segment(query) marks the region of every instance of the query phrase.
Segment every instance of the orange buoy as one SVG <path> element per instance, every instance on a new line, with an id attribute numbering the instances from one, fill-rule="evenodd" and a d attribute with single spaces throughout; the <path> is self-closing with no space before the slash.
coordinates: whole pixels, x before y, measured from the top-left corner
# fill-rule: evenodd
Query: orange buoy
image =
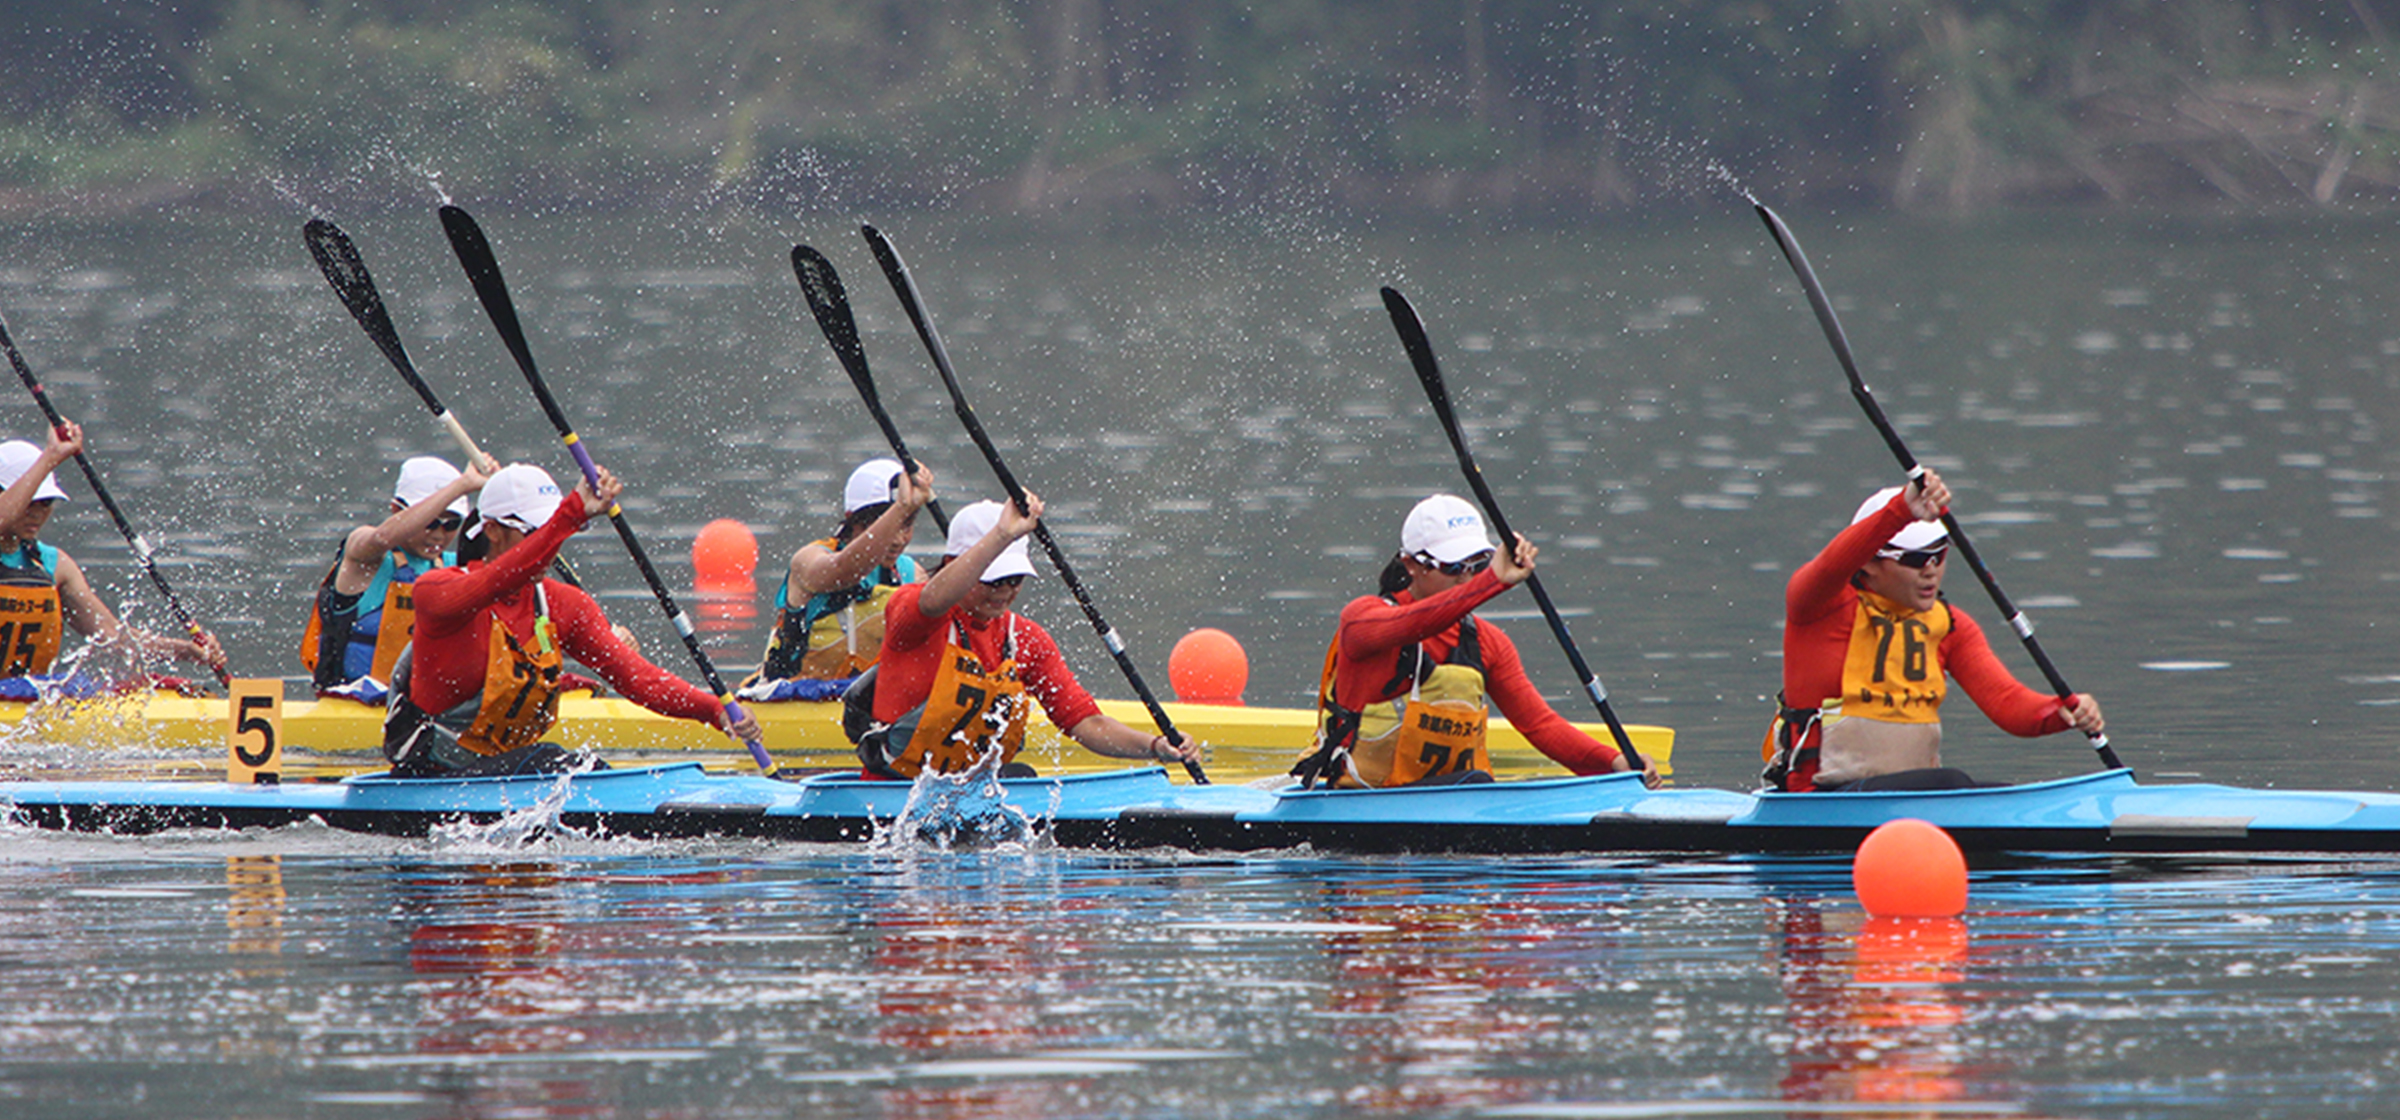
<path id="1" fill-rule="evenodd" d="M 711 584 L 747 583 L 751 580 L 757 565 L 759 552 L 755 537 L 742 522 L 732 519 L 719 519 L 706 524 L 695 539 L 692 548 L 692 559 L 697 582 Z"/>
<path id="2" fill-rule="evenodd" d="M 1963 914 L 1968 896 L 1968 881 L 1964 857 L 1956 842 L 1943 830 L 1927 821 L 1903 818 L 1880 825 L 1860 845 L 1853 863 L 1853 886 L 1866 912 L 1877 917 L 1950 918 Z"/>
<path id="3" fill-rule="evenodd" d="M 1170 655 L 1169 678 L 1176 697 L 1183 702 L 1236 706 L 1242 706 L 1241 694 L 1246 684 L 1249 668 L 1246 652 L 1236 638 L 1221 629 L 1201 628 L 1188 633 L 1176 643 Z"/>

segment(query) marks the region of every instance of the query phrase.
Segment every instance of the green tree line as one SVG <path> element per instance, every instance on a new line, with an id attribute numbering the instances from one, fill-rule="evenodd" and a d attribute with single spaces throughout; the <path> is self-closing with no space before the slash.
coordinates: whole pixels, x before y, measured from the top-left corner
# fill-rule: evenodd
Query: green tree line
<path id="1" fill-rule="evenodd" d="M 2391 67 L 2391 0 L 1826 0 L 1621 0 L 728 0 L 712 5 L 640 0 L 8 0 L 0 13 L 8 79 L 0 94 L 0 204 L 111 206 L 194 199 L 239 203 L 273 189 L 354 204 L 421 200 L 426 178 L 541 202 L 625 204 L 672 196 L 749 198 L 777 205 L 963 206 L 1008 210 L 1342 204 L 1428 210 L 1479 207 L 1588 211 L 1691 203 L 1724 178 L 1794 196 L 1953 212 L 2024 203 L 2151 201 L 2317 206 L 2400 199 L 2400 81 Z"/>

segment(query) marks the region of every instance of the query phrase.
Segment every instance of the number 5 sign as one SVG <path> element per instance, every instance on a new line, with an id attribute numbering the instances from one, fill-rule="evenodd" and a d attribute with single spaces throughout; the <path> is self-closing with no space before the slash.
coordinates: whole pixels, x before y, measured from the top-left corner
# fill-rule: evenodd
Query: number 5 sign
<path id="1" fill-rule="evenodd" d="M 283 683 L 278 679 L 235 679 L 229 682 L 229 705 L 227 779 L 232 784 L 278 784 L 282 761 L 281 710 Z"/>

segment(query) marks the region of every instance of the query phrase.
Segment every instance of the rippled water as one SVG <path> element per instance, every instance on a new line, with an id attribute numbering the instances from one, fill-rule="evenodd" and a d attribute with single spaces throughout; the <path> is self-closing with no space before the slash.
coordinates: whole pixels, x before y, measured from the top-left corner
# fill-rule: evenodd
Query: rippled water
<path id="1" fill-rule="evenodd" d="M 1423 312 L 1484 466 L 1516 524 L 1545 546 L 1545 579 L 1628 719 L 1678 726 L 1686 781 L 1745 783 L 1778 668 L 1781 584 L 1870 490 L 1895 478 L 1764 230 L 1736 211 L 1706 221 L 1619 228 L 1100 228 L 896 219 L 884 224 L 916 269 L 977 408 L 1158 688 L 1173 639 L 1199 624 L 1228 628 L 1250 647 L 1252 704 L 1305 704 L 1333 612 L 1369 584 L 1415 497 L 1462 483 L 1373 292 L 1395 283 Z M 2129 763 L 2244 783 L 2400 785 L 2387 728 L 2400 668 L 2377 633 L 2392 594 L 2383 416 L 2400 384 L 2400 336 L 2379 304 L 2400 278 L 2384 224 L 2333 219 L 2260 224 L 2032 218 L 1968 227 L 1849 223 L 1792 213 L 1887 410 L 1960 492 L 1959 512 L 2075 687 L 2100 694 Z M 376 511 L 398 458 L 446 444 L 313 272 L 292 217 L 15 229 L 0 304 L 62 407 L 87 422 L 112 485 L 162 540 L 172 576 L 250 674 L 290 673 L 301 608 L 337 533 Z M 840 477 L 882 445 L 801 304 L 784 255 L 796 240 L 819 245 L 845 273 L 887 405 L 956 504 L 997 491 L 849 223 L 690 222 L 672 214 L 540 219 L 483 213 L 542 363 L 590 447 L 632 481 L 631 516 L 678 584 L 691 534 L 721 515 L 755 525 L 770 559 L 827 530 Z M 426 376 L 483 441 L 503 454 L 569 469 L 427 216 L 349 222 Z M 1952 719 L 1957 760 L 2000 778 L 2054 775 L 2088 765 L 2067 739 L 2024 746 Z M 597 535 L 572 551 L 662 656 L 674 647 L 618 547 Z M 1028 596 L 1102 694 L 1128 694 L 1053 578 Z M 1495 603 L 1561 709 L 1589 718 L 1530 601 Z M 61 518 L 51 535 L 133 591 L 108 523 L 88 507 Z M 719 640 L 729 665 L 756 658 L 754 629 Z M 1953 597 L 1992 624 L 1991 608 L 1961 569 Z"/>
<path id="2" fill-rule="evenodd" d="M 1735 862 L 1351 860 L 1019 853 L 940 857 L 783 847 L 373 842 L 305 829 L 232 839 L 3 837 L 0 1093 L 51 1114 L 704 1115 L 1875 1114 L 1890 1101 L 1942 1115 L 2378 1115 L 2394 1063 L 2391 868 L 2062 864 L 1982 875 L 1966 925 L 1912 940 L 1862 926 L 1835 866 Z M 1373 292 L 1392 282 L 1423 311 L 1488 474 L 1626 717 L 1676 726 L 1685 783 L 1746 784 L 1778 667 L 1781 581 L 1897 470 L 1861 418 L 1765 231 L 1733 211 L 1703 220 L 1598 228 L 1045 225 L 877 217 L 915 267 L 980 412 L 1156 685 L 1175 636 L 1214 624 L 1248 644 L 1252 704 L 1304 703 L 1334 611 L 1369 584 L 1414 499 L 1461 482 Z M 2119 749 L 2138 772 L 2282 786 L 2400 788 L 2390 726 L 2400 667 L 2383 638 L 2395 581 L 2381 421 L 2400 386 L 2400 336 L 2381 300 L 2400 285 L 2389 224 L 2328 218 L 2272 223 L 2025 218 L 1961 228 L 1792 214 L 1886 408 L 1961 494 L 1957 509 L 2073 684 L 2103 697 Z M 398 459 L 445 443 L 316 277 L 289 217 L 18 227 L 1 234 L 0 310 L 192 604 L 251 675 L 291 672 L 301 609 L 338 532 L 378 510 Z M 996 491 L 848 222 L 516 216 L 467 201 L 491 233 L 542 362 L 596 455 L 631 480 L 630 515 L 679 585 L 690 536 L 713 517 L 747 520 L 773 557 L 828 529 L 840 477 L 881 445 L 802 307 L 784 253 L 809 240 L 844 269 L 887 404 L 956 504 Z M 427 216 L 349 221 L 422 369 L 488 448 L 569 471 Z M 2052 776 L 2091 765 L 2077 742 L 2005 742 L 1960 708 L 1951 758 L 1993 778 Z M 156 623 L 104 518 L 82 500 L 50 532 Z M 573 553 L 654 652 L 674 646 L 605 533 Z M 1027 593 L 1099 693 L 1126 694 L 1053 578 Z M 1527 600 L 1494 604 L 1562 711 L 1585 711 Z M 44 761 L 108 762 L 126 746 L 46 745 Z M 728 665 L 755 657 L 755 629 L 719 639 Z M 1959 570 L 1953 596 L 1990 625 L 1992 611 Z"/>
<path id="3" fill-rule="evenodd" d="M 1978 875 L 1976 905 L 1960 923 L 1863 921 L 1837 865 L 1785 862 L 1327 860 L 1299 854 L 1250 858 L 1034 851 L 919 856 L 788 846 L 391 844 L 300 830 L 232 839 L 113 840 L 12 834 L 1 866 L 0 1089 L 26 1115 L 1313 1116 L 1394 1114 L 1623 1117 L 1705 1115 L 2380 1116 L 2400 1046 L 2392 1031 L 2400 881 L 2390 866 L 2129 867 L 2068 863 Z"/>

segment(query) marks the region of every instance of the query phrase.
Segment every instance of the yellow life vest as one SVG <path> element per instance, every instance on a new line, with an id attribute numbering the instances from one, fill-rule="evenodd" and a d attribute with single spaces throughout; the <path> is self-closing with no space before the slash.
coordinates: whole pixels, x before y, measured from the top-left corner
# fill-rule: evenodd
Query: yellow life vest
<path id="1" fill-rule="evenodd" d="M 885 634 L 884 608 L 899 586 L 915 581 L 916 569 L 914 561 L 903 555 L 891 566 L 879 567 L 855 585 L 813 595 L 797 605 L 789 601 L 792 588 L 788 577 L 777 595 L 778 612 L 759 670 L 747 681 L 796 679 L 837 680 L 858 676 L 878 661 Z M 838 552 L 837 538 L 826 538 L 812 543 Z"/>
<path id="2" fill-rule="evenodd" d="M 1319 742 L 1314 750 L 1322 750 L 1327 736 L 1334 736 L 1340 768 L 1334 772 L 1335 785 L 1348 788 L 1405 786 L 1440 776 L 1470 771 L 1493 772 L 1486 742 L 1488 699 L 1476 619 L 1471 615 L 1461 619 L 1459 642 L 1444 664 L 1428 664 L 1421 642 L 1397 654 L 1387 697 L 1352 713 L 1334 702 L 1334 670 L 1339 658 L 1338 639 L 1330 649 L 1321 681 Z"/>

